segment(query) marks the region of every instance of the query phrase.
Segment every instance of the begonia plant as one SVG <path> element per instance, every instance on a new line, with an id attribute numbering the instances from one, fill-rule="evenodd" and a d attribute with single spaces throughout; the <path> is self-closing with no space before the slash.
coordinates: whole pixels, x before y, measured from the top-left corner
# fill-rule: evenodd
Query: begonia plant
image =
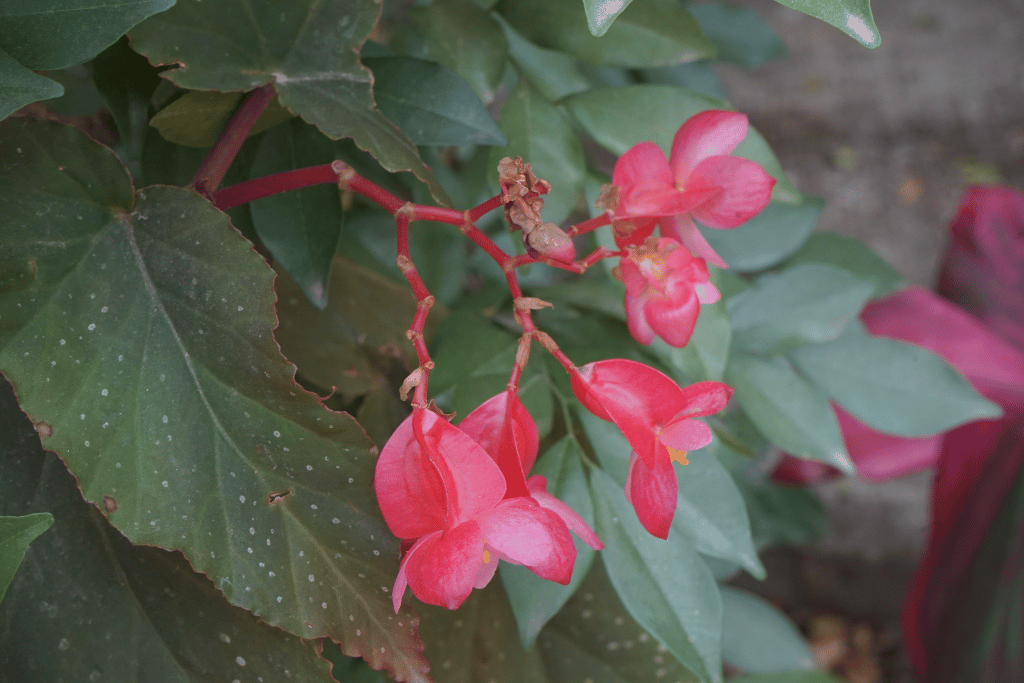
<path id="1" fill-rule="evenodd" d="M 833 404 L 873 430 L 922 438 L 1001 413 L 941 358 L 858 323 L 901 283 L 890 267 L 856 240 L 812 231 L 823 202 L 798 191 L 747 116 L 731 108 L 714 76 L 715 59 L 753 67 L 785 50 L 758 13 L 714 2 L 551 0 L 133 0 L 115 5 L 77 0 L 0 2 L 0 366 L 6 380 L 0 402 L 0 670 L 16 681 L 370 681 L 718 681 L 739 670 L 747 681 L 827 682 L 791 621 L 764 601 L 723 584 L 737 570 L 764 577 L 758 551 L 769 544 L 805 540 L 821 522 L 813 497 L 773 483 L 765 472 L 778 451 L 854 474 L 860 463 Z M 870 48 L 880 43 L 866 0 L 779 1 L 837 27 Z"/>

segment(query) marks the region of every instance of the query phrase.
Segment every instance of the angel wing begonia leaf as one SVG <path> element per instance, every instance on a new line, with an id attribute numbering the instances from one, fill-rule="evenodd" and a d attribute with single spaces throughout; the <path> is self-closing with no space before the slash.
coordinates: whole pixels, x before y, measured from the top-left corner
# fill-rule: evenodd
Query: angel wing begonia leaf
<path id="1" fill-rule="evenodd" d="M 0 517 L 0 601 L 1 603 L 8 587 L 22 561 L 30 543 L 53 524 L 53 516 L 46 511 L 18 516 L 6 516 Z"/>
<path id="2" fill-rule="evenodd" d="M 373 28 L 381 8 L 371 0 L 337 3 L 319 3 L 312 0 L 230 0 L 219 2 L 179 0 L 174 7 L 141 23 L 130 32 L 132 47 L 155 63 L 179 66 L 161 74 L 183 88 L 203 90 L 244 91 L 273 82 L 281 104 L 334 139 L 350 137 L 390 172 L 409 170 L 429 186 L 433 197 L 443 204 L 450 203 L 445 193 L 421 158 L 414 144 L 374 106 L 371 73 L 359 63 L 358 51 Z"/>
<path id="3" fill-rule="evenodd" d="M 277 324 L 273 308 L 272 271 L 222 215 L 201 197 L 184 189 L 157 186 L 134 192 L 126 170 L 111 153 L 72 128 L 22 119 L 0 125 L 0 198 L 8 209 L 0 220 L 0 273 L 9 285 L 0 296 L 0 367 L 15 385 L 23 406 L 74 472 L 88 501 L 114 508 L 110 521 L 133 541 L 184 551 L 196 569 L 208 574 L 231 601 L 305 638 L 329 635 L 377 667 L 388 666 L 397 677 L 418 681 L 425 671 L 410 612 L 394 615 L 384 587 L 393 575 L 398 550 L 377 511 L 371 485 L 374 457 L 370 440 L 350 416 L 331 412 L 297 385 L 270 332 Z"/>
<path id="4" fill-rule="evenodd" d="M 8 680 L 78 680 L 135 677 L 154 683 L 173 683 L 201 679 L 231 680 L 244 674 L 270 681 L 296 676 L 311 683 L 333 682 L 328 665 L 317 654 L 313 643 L 268 625 L 250 612 L 230 604 L 209 578 L 195 572 L 181 553 L 132 544 L 105 519 L 103 513 L 83 499 L 74 478 L 57 456 L 42 450 L 39 437 L 28 418 L 19 410 L 16 397 L 6 381 L 0 381 L 0 458 L 4 470 L 0 482 L 0 515 L 14 514 L 49 518 L 52 511 L 54 526 L 29 546 L 26 570 L 19 571 L 0 605 L 0 627 L 6 635 L 0 641 L 0 664 Z M 109 516 L 111 505 L 101 507 Z"/>

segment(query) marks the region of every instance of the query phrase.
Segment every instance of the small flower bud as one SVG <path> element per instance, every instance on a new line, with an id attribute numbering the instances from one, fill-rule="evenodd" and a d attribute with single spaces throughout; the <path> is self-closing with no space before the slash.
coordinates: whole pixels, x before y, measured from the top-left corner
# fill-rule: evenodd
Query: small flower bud
<path id="1" fill-rule="evenodd" d="M 575 249 L 571 238 L 557 226 L 551 223 L 539 223 L 530 231 L 524 235 L 524 245 L 531 256 L 535 258 L 546 257 L 565 263 L 572 263 L 575 259 Z"/>

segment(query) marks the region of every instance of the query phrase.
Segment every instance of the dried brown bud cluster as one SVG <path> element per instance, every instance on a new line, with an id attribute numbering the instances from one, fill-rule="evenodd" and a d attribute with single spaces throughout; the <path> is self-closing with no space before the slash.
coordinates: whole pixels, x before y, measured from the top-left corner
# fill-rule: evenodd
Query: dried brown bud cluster
<path id="1" fill-rule="evenodd" d="M 499 182 L 501 186 L 505 217 L 512 230 L 523 230 L 523 243 L 532 257 L 546 257 L 569 263 L 575 259 L 575 251 L 571 238 L 557 226 L 543 221 L 540 215 L 544 200 L 542 196 L 551 190 L 550 183 L 534 176 L 530 164 L 522 162 L 522 157 L 511 158 L 505 157 L 498 164 Z"/>

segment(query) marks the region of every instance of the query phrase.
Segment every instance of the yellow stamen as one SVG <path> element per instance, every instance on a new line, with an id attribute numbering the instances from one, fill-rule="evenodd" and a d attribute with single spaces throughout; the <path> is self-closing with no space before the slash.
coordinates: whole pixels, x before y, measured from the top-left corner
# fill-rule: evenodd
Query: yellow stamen
<path id="1" fill-rule="evenodd" d="M 483 552 L 482 558 L 483 564 L 489 564 L 491 557 L 491 555 L 489 551 L 485 549 Z"/>
<path id="2" fill-rule="evenodd" d="M 688 452 L 670 447 L 666 447 L 670 456 L 670 461 L 678 462 L 680 465 L 684 466 L 688 464 L 686 456 Z"/>

